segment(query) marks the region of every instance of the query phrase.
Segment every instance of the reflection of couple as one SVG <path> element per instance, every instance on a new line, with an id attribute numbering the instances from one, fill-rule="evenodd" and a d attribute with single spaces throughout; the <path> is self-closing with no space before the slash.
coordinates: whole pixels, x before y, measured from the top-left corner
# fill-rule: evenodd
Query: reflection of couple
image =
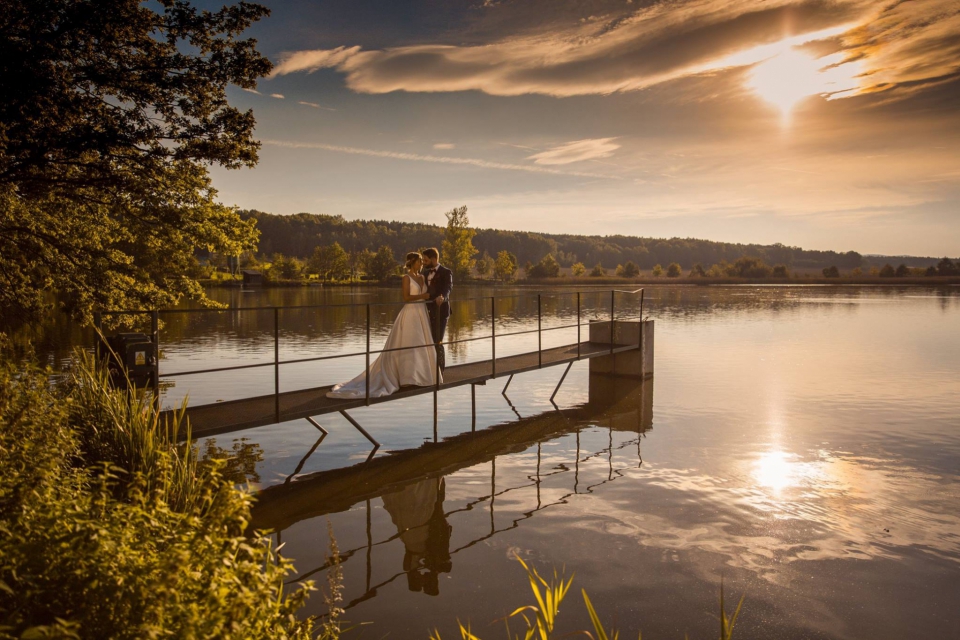
<path id="1" fill-rule="evenodd" d="M 438 358 L 441 370 L 446 363 L 442 342 L 450 312 L 450 296 L 452 288 L 452 271 L 439 264 L 439 252 L 431 247 L 422 253 L 413 252 L 406 254 L 406 272 L 402 279 L 402 288 L 404 304 L 395 321 L 381 353 L 369 368 L 369 397 L 389 396 L 404 385 L 429 386 L 436 382 Z M 364 398 L 367 393 L 366 371 L 349 382 L 335 386 L 327 395 L 332 398 Z"/>
<path id="2" fill-rule="evenodd" d="M 443 509 L 445 486 L 443 478 L 427 478 L 408 485 L 401 490 L 383 495 L 382 501 L 394 524 L 405 547 L 403 568 L 407 575 L 409 590 L 432 595 L 439 595 L 439 573 L 452 571 L 452 564 L 449 548 L 452 527 L 447 523 Z"/>

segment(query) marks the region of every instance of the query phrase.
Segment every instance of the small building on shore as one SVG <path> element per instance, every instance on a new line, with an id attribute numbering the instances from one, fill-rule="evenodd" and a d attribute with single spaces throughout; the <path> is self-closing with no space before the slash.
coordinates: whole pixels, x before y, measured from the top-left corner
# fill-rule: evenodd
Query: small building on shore
<path id="1" fill-rule="evenodd" d="M 243 284 L 245 286 L 262 286 L 264 282 L 264 276 L 259 270 L 242 270 Z"/>

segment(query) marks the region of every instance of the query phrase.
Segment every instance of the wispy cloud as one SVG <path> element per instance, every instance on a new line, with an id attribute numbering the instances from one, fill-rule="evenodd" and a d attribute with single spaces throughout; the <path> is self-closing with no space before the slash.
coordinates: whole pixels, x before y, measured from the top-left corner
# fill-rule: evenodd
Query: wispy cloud
<path id="1" fill-rule="evenodd" d="M 433 163 L 474 166 L 480 168 L 526 172 L 542 174 L 584 177 L 588 178 L 621 180 L 620 176 L 578 171 L 568 171 L 536 165 L 523 165 L 490 161 L 481 159 L 437 156 L 369 149 L 321 143 L 314 143 L 272 140 L 260 140 L 263 144 L 273 146 L 298 149 L 315 149 L 335 152 L 400 160 Z"/>
<path id="2" fill-rule="evenodd" d="M 249 88 L 241 88 L 245 91 L 256 95 L 263 95 L 258 90 Z"/>
<path id="3" fill-rule="evenodd" d="M 284 99 L 285 97 L 284 95 L 277 93 L 272 93 L 271 92 L 270 97 L 278 99 Z"/>
<path id="4" fill-rule="evenodd" d="M 336 109 L 334 108 L 323 106 L 319 104 L 311 102 L 305 101 L 298 101 L 298 104 L 306 106 L 317 109 L 321 109 L 331 111 L 336 111 Z"/>
<path id="5" fill-rule="evenodd" d="M 455 144 L 451 143 L 435 143 L 432 148 L 439 150 L 449 150 L 455 148 Z"/>
<path id="6" fill-rule="evenodd" d="M 592 19 L 576 24 L 470 46 L 423 44 L 380 50 L 363 50 L 358 46 L 284 53 L 272 76 L 329 68 L 345 73 L 348 87 L 363 93 L 464 91 L 477 90 L 496 95 L 543 94 L 565 96 L 636 90 L 674 79 L 735 66 L 751 65 L 770 57 L 770 45 L 822 41 L 845 61 L 860 60 L 864 70 L 859 88 L 844 96 L 886 89 L 899 83 L 932 81 L 960 70 L 960 4 L 953 0 L 919 0 L 881 4 L 874 0 L 685 0 L 651 4 L 626 16 Z"/>
<path id="7" fill-rule="evenodd" d="M 621 146 L 613 142 L 616 138 L 587 139 L 570 142 L 530 156 L 526 159 L 534 160 L 536 164 L 545 165 L 561 165 L 588 160 L 608 157 Z"/>

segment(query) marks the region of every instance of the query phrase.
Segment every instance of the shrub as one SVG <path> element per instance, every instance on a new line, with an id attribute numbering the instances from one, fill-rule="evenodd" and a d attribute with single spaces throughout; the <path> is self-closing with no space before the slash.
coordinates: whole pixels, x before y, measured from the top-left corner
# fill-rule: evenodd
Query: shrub
<path id="1" fill-rule="evenodd" d="M 51 387 L 48 372 L 8 357 L 0 360 L 0 494 L 0 637 L 141 638 L 145 637 L 246 638 L 257 637 L 312 638 L 313 620 L 298 620 L 295 615 L 311 587 L 309 583 L 283 594 L 283 580 L 292 570 L 290 562 L 278 556 L 265 535 L 243 535 L 250 521 L 250 495 L 222 478 L 219 463 L 201 464 L 192 445 L 171 446 L 179 423 L 161 424 L 150 402 L 136 392 L 111 390 L 104 374 L 90 369 L 91 360 L 78 353 L 76 370 L 65 390 Z"/>
<path id="2" fill-rule="evenodd" d="M 544 278 L 559 277 L 561 268 L 559 263 L 552 254 L 547 254 L 535 265 L 526 271 L 527 277 L 534 278 Z"/>
<path id="3" fill-rule="evenodd" d="M 775 277 L 781 278 L 785 278 L 789 277 L 789 273 L 786 265 L 778 264 L 773 267 L 772 274 Z"/>
<path id="4" fill-rule="evenodd" d="M 593 268 L 590 273 L 590 277 L 602 277 L 606 275 L 606 271 L 601 263 L 597 263 Z"/>
<path id="5" fill-rule="evenodd" d="M 695 277 L 705 277 L 706 274 L 701 264 L 697 262 L 691 269 L 688 277 L 694 278 Z"/>
<path id="6" fill-rule="evenodd" d="M 936 266 L 937 275 L 944 276 L 951 276 L 960 275 L 960 266 L 959 266 L 947 257 L 942 258 Z"/>
<path id="7" fill-rule="evenodd" d="M 840 274 L 838 269 L 835 265 L 822 269 L 823 276 L 827 278 L 839 278 Z"/>
<path id="8" fill-rule="evenodd" d="M 657 264 L 653 267 L 652 271 L 652 275 L 655 277 L 662 277 L 664 273 L 662 266 L 659 264 Z"/>
<path id="9" fill-rule="evenodd" d="M 855 277 L 858 277 L 863 275 L 863 271 L 860 267 L 856 267 L 851 271 L 851 275 Z"/>
<path id="10" fill-rule="evenodd" d="M 771 272 L 770 266 L 766 265 L 759 257 L 742 256 L 735 261 L 732 265 L 728 266 L 728 275 L 745 278 L 765 278 L 769 276 Z"/>
<path id="11" fill-rule="evenodd" d="M 895 272 L 895 277 L 905 277 L 910 275 L 910 270 L 905 264 L 901 263 L 897 268 Z"/>
<path id="12" fill-rule="evenodd" d="M 509 281 L 513 279 L 518 269 L 518 261 L 516 256 L 508 251 L 503 250 L 498 253 L 497 258 L 494 264 L 494 274 L 497 279 L 503 282 Z"/>
<path id="13" fill-rule="evenodd" d="M 682 268 L 678 263 L 674 262 L 669 265 L 667 271 L 667 276 L 672 278 L 679 277 L 682 273 Z"/>
<path id="14" fill-rule="evenodd" d="M 894 277 L 896 273 L 895 269 L 889 264 L 885 264 L 878 273 L 879 277 Z"/>
<path id="15" fill-rule="evenodd" d="M 619 277 L 630 278 L 639 276 L 640 272 L 639 267 L 631 261 L 628 261 L 625 265 L 617 265 L 616 274 Z"/>
<path id="16" fill-rule="evenodd" d="M 582 262 L 577 262 L 572 265 L 572 275 L 576 277 L 582 277 L 586 272 L 585 264 L 584 266 Z"/>

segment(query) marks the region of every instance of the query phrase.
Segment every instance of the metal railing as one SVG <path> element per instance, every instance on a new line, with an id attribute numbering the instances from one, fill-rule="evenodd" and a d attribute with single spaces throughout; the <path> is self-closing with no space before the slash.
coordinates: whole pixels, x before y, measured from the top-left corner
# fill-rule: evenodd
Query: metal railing
<path id="1" fill-rule="evenodd" d="M 126 310 L 95 313 L 95 324 L 99 335 L 103 335 L 102 326 L 103 318 L 128 315 L 149 315 L 155 370 L 152 380 L 152 390 L 155 404 L 159 409 L 160 379 L 267 367 L 274 367 L 275 418 L 280 419 L 280 367 L 285 365 L 324 361 L 365 355 L 366 388 L 365 403 L 370 404 L 369 374 L 372 354 L 381 354 L 412 349 L 431 348 L 420 345 L 371 350 L 371 309 L 375 307 L 392 306 L 403 304 L 426 304 L 421 301 L 404 303 L 393 301 L 377 303 L 337 303 L 310 305 L 152 310 L 148 311 Z M 273 361 L 166 373 L 160 373 L 160 316 L 184 314 L 228 314 L 273 311 Z M 543 367 L 543 345 L 542 336 L 544 332 L 577 328 L 577 360 L 582 359 L 582 294 L 610 295 L 610 354 L 615 350 L 616 294 L 639 295 L 639 319 L 643 320 L 644 288 L 633 290 L 591 290 L 550 293 L 523 293 L 504 296 L 485 296 L 455 299 L 450 302 L 490 301 L 491 334 L 444 342 L 447 346 L 485 340 L 491 340 L 491 378 L 497 378 L 496 339 L 538 333 L 538 367 Z M 313 309 L 344 308 L 366 308 L 365 332 L 366 345 L 365 351 L 280 360 L 280 312 Z M 537 328 L 506 333 L 497 333 L 497 300 L 537 297 Z M 576 295 L 576 323 L 543 328 L 542 298 L 558 298 Z M 441 386 L 440 360 L 437 356 L 434 380 L 434 412 L 437 408 L 436 394 Z"/>

